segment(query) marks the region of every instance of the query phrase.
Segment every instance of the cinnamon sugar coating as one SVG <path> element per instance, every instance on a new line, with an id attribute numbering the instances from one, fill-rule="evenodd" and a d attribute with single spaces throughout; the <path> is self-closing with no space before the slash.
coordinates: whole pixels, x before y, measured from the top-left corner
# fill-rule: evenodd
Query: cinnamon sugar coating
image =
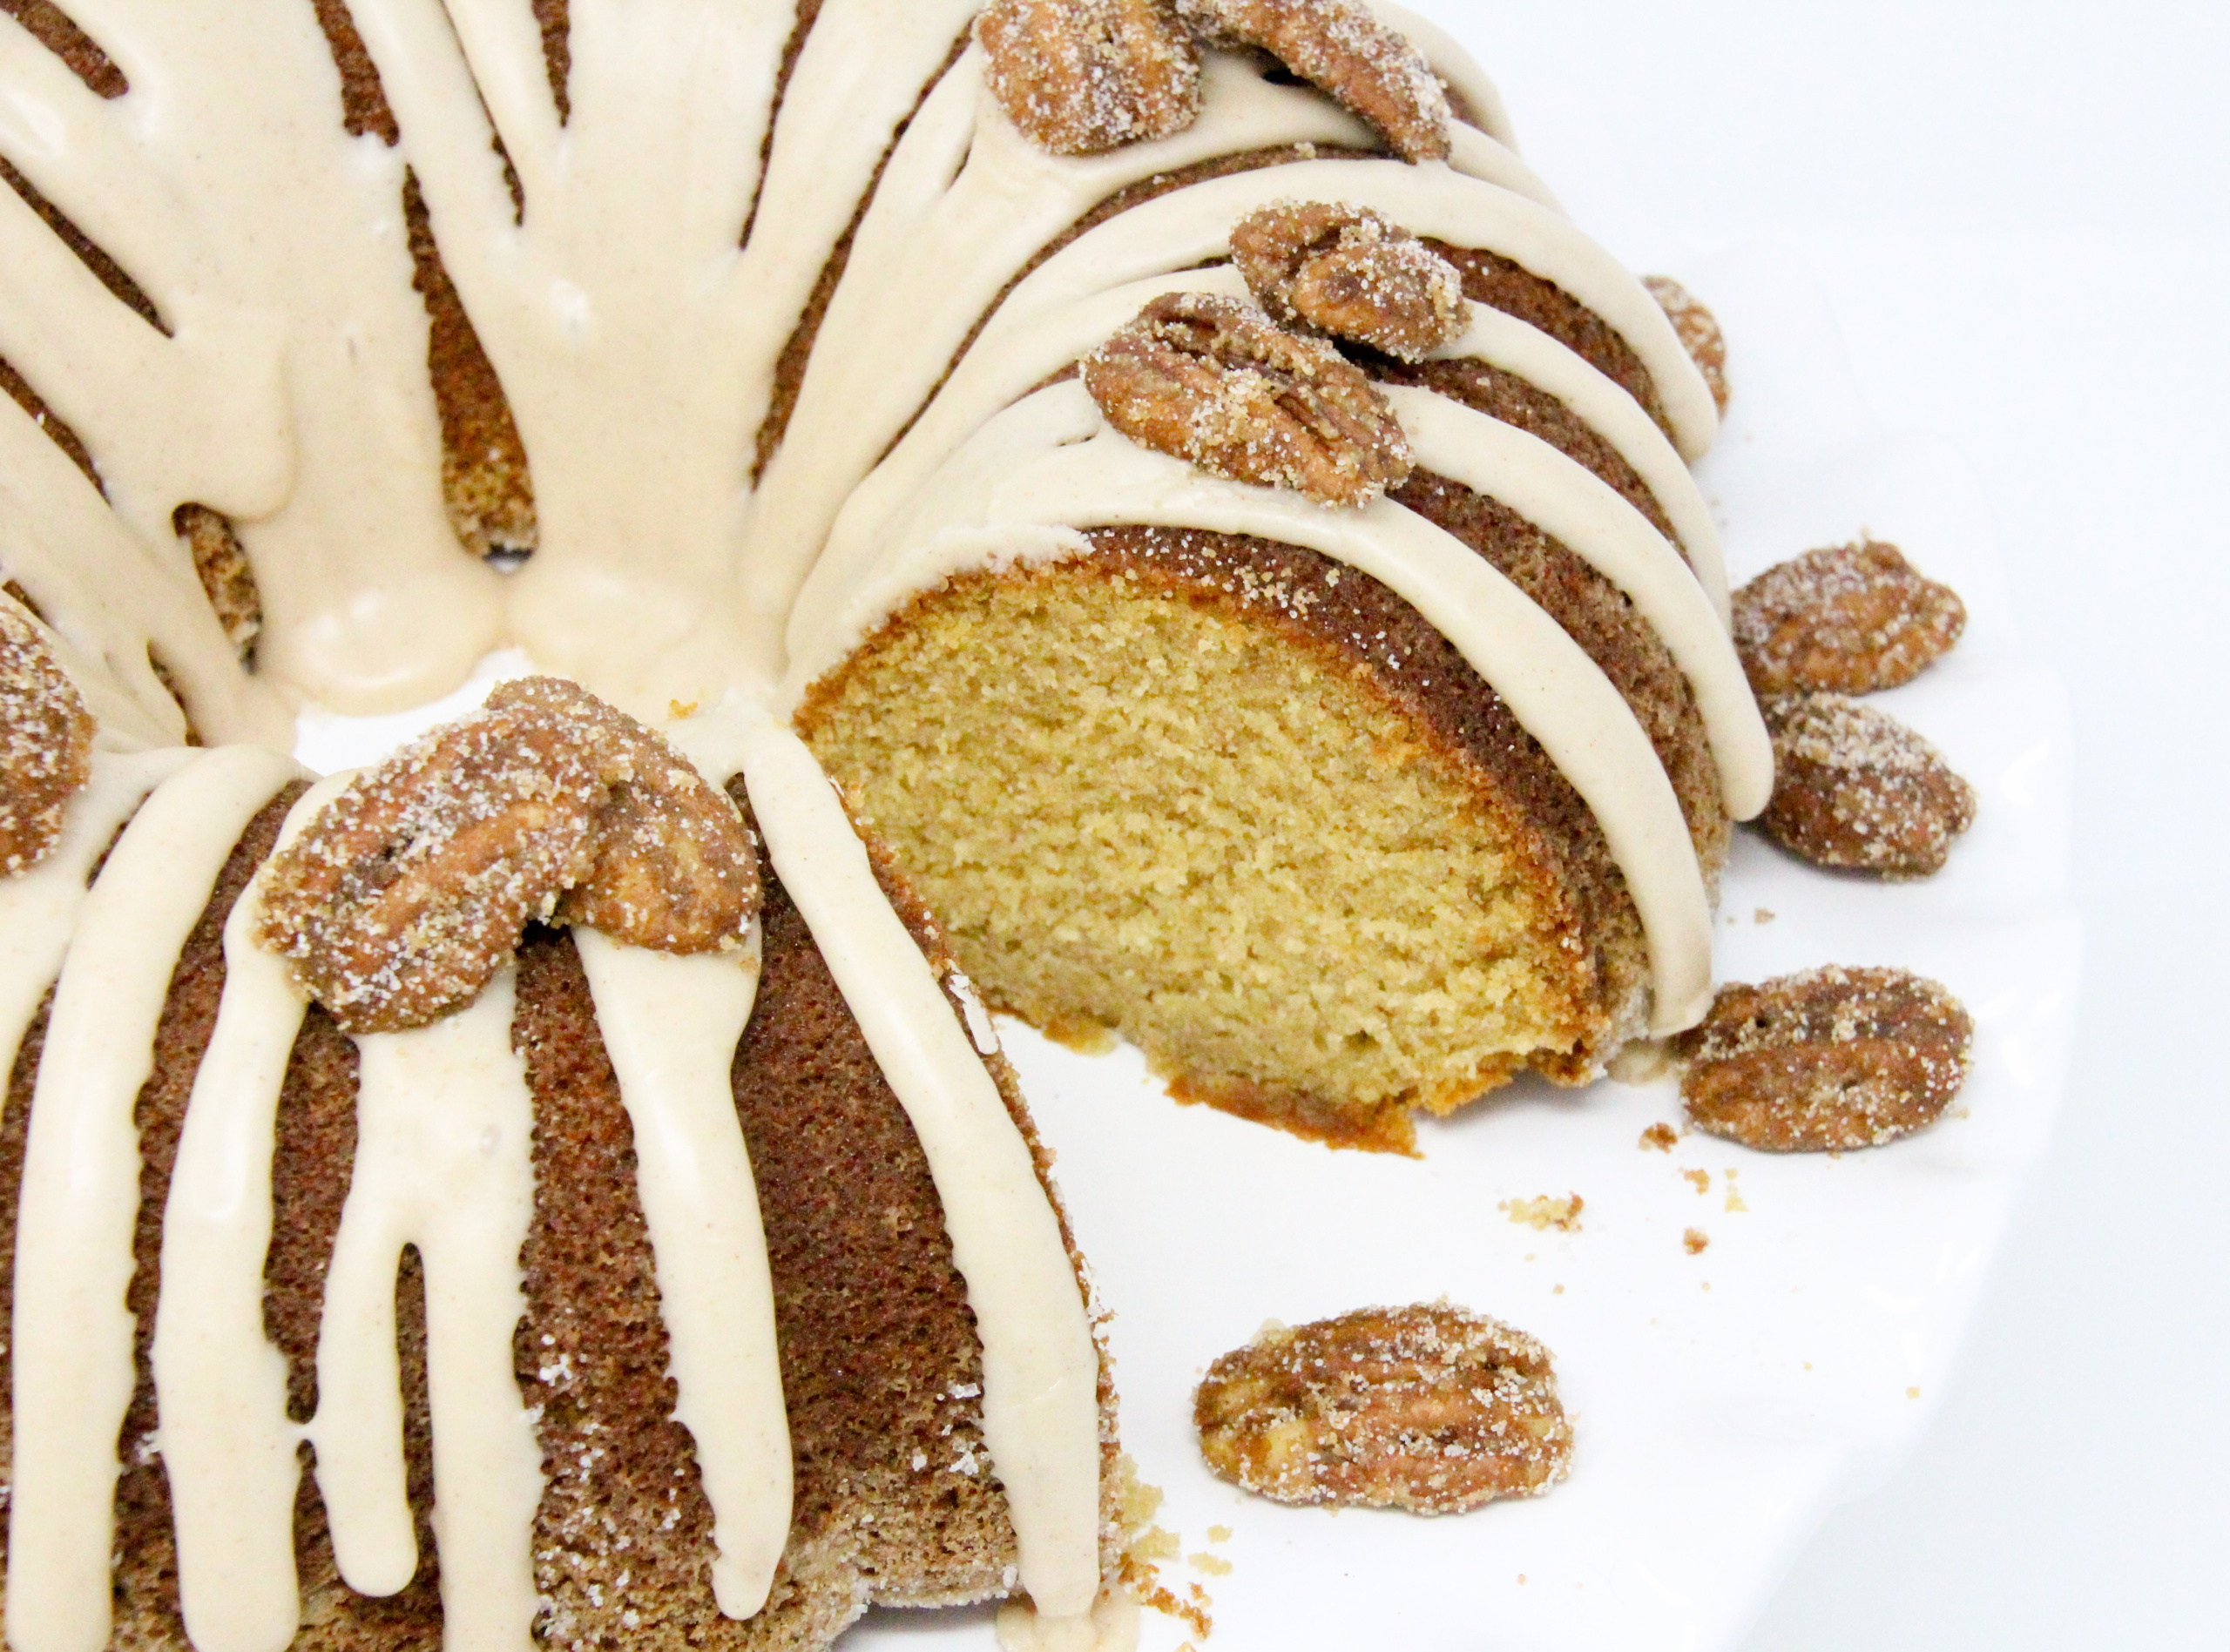
<path id="1" fill-rule="evenodd" d="M 1674 279 L 1660 275 L 1643 276 L 1643 282 L 1673 325 L 1678 338 L 1704 378 L 1719 411 L 1724 415 L 1729 401 L 1730 388 L 1727 374 L 1727 347 L 1723 333 L 1713 314 Z"/>
<path id="2" fill-rule="evenodd" d="M 1698 1128 L 1767 1152 L 1841 1150 L 1879 1145 L 1936 1122 L 1957 1093 L 1970 1065 L 1973 1023 L 1963 1006 L 1939 983 L 1900 969 L 1828 966 L 1754 985 L 1722 987 L 1704 1022 L 1676 1040 L 1676 1050 L 1686 1065 L 1680 1088 L 1690 1121 Z"/>
<path id="3" fill-rule="evenodd" d="M 1945 864 L 1952 842 L 1972 825 L 1977 807 L 1973 786 L 1950 769 L 1930 744 L 1896 718 L 1841 694 L 1775 697 L 1761 704 L 1775 755 L 1775 788 L 1759 824 L 1775 841 L 1813 864 L 1905 880 L 1930 876 Z"/>
<path id="4" fill-rule="evenodd" d="M 976 34 L 986 54 L 985 83 L 1015 125 L 1040 147 L 1058 156 L 1087 156 L 1173 135 L 1191 125 L 1199 111 L 1199 61 L 1196 49 L 1167 0 L 992 0 L 976 19 Z"/>
<path id="5" fill-rule="evenodd" d="M 565 917 L 609 929 L 618 940 L 668 951 L 700 952 L 739 942 L 758 900 L 756 860 L 737 813 L 652 734 L 569 683 L 535 678 L 501 686 L 481 711 L 417 742 L 354 783 L 273 863 L 258 939 L 289 961 L 296 983 L 350 1033 L 398 1031 L 426 1024 L 470 1002 L 512 955 L 529 921 L 554 918 L 569 892 L 580 892 Z"/>
<path id="6" fill-rule="evenodd" d="M 91 751 L 97 726 L 82 698 L 46 645 L 36 624 L 6 603 L 0 603 L 0 878 L 28 870 L 46 856 L 61 833 L 67 803 L 91 778 Z"/>
<path id="7" fill-rule="evenodd" d="M 1264 310 L 1281 321 L 1370 347 L 1403 361 L 1417 362 L 1462 335 L 1470 318 L 1460 277 L 1454 266 L 1376 212 L 1341 203 L 1281 201 L 1252 213 L 1233 228 L 1231 241 L 1233 261 Z"/>
<path id="8" fill-rule="evenodd" d="M 1406 479 L 1412 465 L 1407 441 L 1382 395 L 1329 344 L 1287 333 L 1251 306 L 1216 295 L 1172 293 L 1152 300 L 1134 320 L 1082 360 L 1082 381 L 1111 423 L 1133 440 L 1231 480 L 1299 489 L 1327 503 L 1360 506 Z"/>
<path id="9" fill-rule="evenodd" d="M 1443 1303 L 1391 1309 L 1368 1308 L 1294 1329 L 1276 1328 L 1215 1361 L 1196 1392 L 1194 1413 L 1203 1454 L 1213 1472 L 1250 1491 L 1281 1502 L 1403 1508 L 1422 1514 L 1458 1514 L 1500 1497 L 1539 1495 L 1564 1476 L 1569 1463 L 1571 1431 L 1558 1398 L 1550 1353 L 1538 1341 L 1494 1319 Z"/>
<path id="10" fill-rule="evenodd" d="M 1398 155 L 1410 162 L 1445 159 L 1450 152 L 1450 127 L 1452 116 L 1446 89 L 1422 55 L 1405 37 L 1380 20 L 1362 0 L 1177 0 L 1178 15 L 1209 45 L 1260 48 L 1378 130 Z"/>
<path id="11" fill-rule="evenodd" d="M 755 852 L 733 799 L 705 779 L 660 736 L 571 684 L 552 678 L 529 678 L 500 685 L 488 704 L 503 712 L 524 711 L 568 724 L 577 738 L 590 745 L 605 796 L 591 825 L 592 861 L 587 873 L 559 898 L 551 917 L 557 924 L 590 927 L 628 945 L 684 955 L 722 949 L 740 941 L 759 906 L 760 880 Z"/>
<path id="12" fill-rule="evenodd" d="M 1744 585 L 1733 597 L 1733 637 L 1754 691 L 1761 695 L 1809 691 L 1862 694 L 1902 684 L 1956 644 L 1966 623 L 1963 603 L 1951 589 L 1920 576 L 1894 545 L 1866 539 L 1850 545 L 1817 550 L 1779 564 Z"/>

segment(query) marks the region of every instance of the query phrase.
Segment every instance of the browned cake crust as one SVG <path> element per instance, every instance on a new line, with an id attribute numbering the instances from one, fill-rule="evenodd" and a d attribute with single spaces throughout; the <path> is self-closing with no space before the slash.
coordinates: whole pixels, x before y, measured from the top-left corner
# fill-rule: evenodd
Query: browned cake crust
<path id="1" fill-rule="evenodd" d="M 1011 1524 L 982 1441 L 981 1352 L 926 1160 L 804 924 L 767 866 L 761 988 L 733 1069 L 737 1103 L 753 1157 L 772 1265 L 795 1473 L 794 1532 L 767 1609 L 747 1622 L 720 1617 L 710 1586 L 712 1518 L 676 1401 L 629 1123 L 573 943 L 563 932 L 535 929 L 520 951 L 513 1040 L 525 1063 L 534 1104 L 535 1221 L 521 1257 L 528 1308 L 515 1334 L 516 1369 L 525 1403 L 537 1407 L 546 1484 L 533 1535 L 537 1589 L 550 1604 L 537 1636 L 564 1647 L 822 1648 L 871 1601 L 928 1605 L 1008 1593 L 1017 1557 Z M 298 785 L 262 809 L 232 853 L 176 967 L 156 1043 L 156 1071 L 136 1105 L 144 1166 L 132 1285 L 138 1384 L 118 1446 L 117 1646 L 185 1649 L 168 1487 L 159 1453 L 151 1362 L 164 1206 L 187 1098 L 223 993 L 225 919 L 273 842 Z M 287 1364 L 289 1415 L 306 1422 L 317 1407 L 315 1357 L 326 1274 L 355 1161 L 356 1048 L 314 1006 L 297 1037 L 278 1111 L 264 1322 Z M 442 1641 L 422 1289 L 416 1251 L 405 1252 L 396 1285 L 409 1499 L 416 1517 L 421 1567 L 402 1592 L 368 1599 L 341 1582 L 314 1474 L 297 1495 L 294 1536 L 305 1608 L 301 1652 L 433 1652 Z M 0 1319 L 11 1313 L 16 1205 L 46 1017 L 44 1008 L 23 1042 L 0 1123 Z M 953 966 L 925 912 L 882 864 L 887 893 L 942 976 Z M 988 1062 L 1044 1175 L 1046 1163 L 1004 1060 Z M 1114 1453 L 1112 1383 L 1102 1365 L 1105 1454 Z M 11 1460 L 11 1414 L 0 1403 L 0 1468 Z M 8 1343 L 0 1338 L 0 1401 L 9 1393 Z"/>
<path id="2" fill-rule="evenodd" d="M 1457 266 L 1467 298 L 1517 317 L 1559 341 L 1629 392 L 1668 436 L 1672 433 L 1651 374 L 1622 335 L 1572 295 L 1508 259 L 1488 250 L 1459 247 L 1429 238 L 1426 244 Z"/>
<path id="3" fill-rule="evenodd" d="M 911 109 L 895 127 L 860 196 L 849 221 L 831 250 L 794 327 L 776 361 L 767 411 L 756 435 L 753 475 L 754 483 L 779 447 L 794 410 L 815 340 L 848 263 L 856 238 L 893 153 L 927 98 L 967 48 L 971 32 L 964 29 L 921 89 Z M 798 34 L 793 36 L 792 51 L 802 46 L 802 33 L 810 20 L 801 14 Z M 786 53 L 783 69 L 785 79 L 794 57 Z M 819 0 L 806 0 L 817 13 Z"/>
<path id="4" fill-rule="evenodd" d="M 1477 358 L 1444 359 L 1410 364 L 1374 355 L 1366 364 L 1375 376 L 1387 382 L 1429 389 L 1541 439 L 1598 477 L 1632 503 L 1678 550 L 1679 542 L 1668 517 L 1644 480 L 1616 448 L 1558 399 L 1515 374 Z"/>

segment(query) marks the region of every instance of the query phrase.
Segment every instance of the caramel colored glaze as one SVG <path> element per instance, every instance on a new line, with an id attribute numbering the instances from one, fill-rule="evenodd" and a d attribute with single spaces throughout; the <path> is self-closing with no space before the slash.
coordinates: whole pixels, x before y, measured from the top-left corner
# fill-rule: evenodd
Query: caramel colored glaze
<path id="1" fill-rule="evenodd" d="M 318 1392 L 315 1358 L 326 1272 L 339 1229 L 354 1161 L 358 1058 L 355 1046 L 320 1008 L 310 1006 L 296 1037 L 275 1115 L 276 1136 L 271 1175 L 275 1221 L 265 1264 L 264 1330 L 287 1362 L 289 1417 L 306 1424 L 315 1413 Z"/>
<path id="2" fill-rule="evenodd" d="M 1672 432 L 1650 373 L 1625 340 L 1578 300 L 1510 260 L 1487 250 L 1463 248 L 1429 237 L 1426 245 L 1457 266 L 1466 297 L 1514 316 L 1558 340 L 1629 392 L 1669 437 Z"/>
<path id="3" fill-rule="evenodd" d="M 452 528 L 466 548 L 483 556 L 496 549 L 530 550 L 537 541 L 533 489 L 524 444 L 500 381 L 440 256 L 416 175 L 405 173 L 404 212 L 415 269 L 414 286 L 425 300 L 429 321 L 429 364 L 443 435 L 444 498 Z"/>
<path id="4" fill-rule="evenodd" d="M 0 158 L 0 177 L 94 274 L 112 295 L 152 325 L 166 331 L 151 300 L 125 270 L 105 251 L 91 240 L 9 162 Z"/>
<path id="5" fill-rule="evenodd" d="M 989 1594 L 1017 1557 L 1011 1528 L 988 1473 L 956 1473 L 955 1460 L 984 1457 L 978 1400 L 953 1392 L 982 1385 L 981 1357 L 962 1278 L 954 1266 L 926 1160 L 793 903 L 768 866 L 766 870 L 762 977 L 753 1016 L 735 1058 L 735 1092 L 759 1189 L 768 1245 L 795 1473 L 792 1536 L 765 1613 L 771 1643 L 814 1644 L 831 1635 L 874 1595 L 897 1599 Z"/>
<path id="6" fill-rule="evenodd" d="M 1129 525 L 1090 530 L 1096 562 L 1162 583 L 1191 600 L 1285 630 L 1294 642 L 1362 674 L 1419 725 L 1422 738 L 1478 773 L 1480 806 L 1556 892 L 1567 913 L 1565 949 L 1575 962 L 1571 996 L 1585 1006 L 1569 1055 L 1537 1055 L 1531 1064 L 1558 1082 L 1584 1082 L 1592 1075 L 1598 1048 L 1645 968 L 1639 919 L 1592 813 L 1501 699 L 1438 630 L 1386 586 L 1355 570 L 1341 569 L 1335 583 L 1324 577 L 1335 565 L 1318 552 L 1259 538 Z M 1308 1128 L 1315 1113 L 1305 1100 L 1280 1099 L 1272 1113 L 1266 1097 L 1199 1090 L 1196 1097 L 1247 1116 Z M 1249 603 L 1235 590 L 1308 590 L 1316 599 L 1303 616 L 1285 604 Z M 1419 1098 L 1430 1111 L 1449 1112 L 1477 1093 L 1471 1084 L 1459 1095 Z"/>
<path id="7" fill-rule="evenodd" d="M 1678 550 L 1679 542 L 1668 517 L 1645 482 L 1618 449 L 1554 396 L 1505 370 L 1475 358 L 1436 360 L 1411 365 L 1374 354 L 1363 361 L 1367 370 L 1382 381 L 1431 390 L 1544 441 L 1606 483 L 1634 506 Z"/>
<path id="8" fill-rule="evenodd" d="M 897 123 L 862 193 L 846 228 L 834 246 L 793 330 L 777 360 L 772 381 L 768 408 L 757 434 L 752 476 L 754 485 L 778 448 L 794 413 L 814 343 L 848 262 L 860 228 L 876 194 L 891 157 L 930 93 L 964 52 L 971 37 L 971 30 L 963 30 L 941 64 L 928 78 L 905 118 Z"/>
<path id="9" fill-rule="evenodd" d="M 102 485 L 90 455 L 76 431 L 49 408 L 42 397 L 3 356 L 0 356 L 0 391 L 10 398 L 44 430 L 97 489 Z"/>
<path id="10" fill-rule="evenodd" d="M 1455 536 L 1482 555 L 1557 623 L 1605 674 L 1633 711 L 1670 777 L 1708 880 L 1725 862 L 1729 837 L 1717 771 L 1693 691 L 1662 640 L 1618 588 L 1573 552 L 1503 504 L 1429 471 L 1419 471 L 1390 496 Z"/>
<path id="11" fill-rule="evenodd" d="M 797 62 L 821 6 L 821 0 L 797 0 L 794 24 L 778 64 L 774 91 L 759 155 L 759 184 L 753 192 L 751 208 L 739 239 L 742 245 L 748 246 L 761 200 L 775 132 Z"/>
<path id="12" fill-rule="evenodd" d="M 123 1467 L 116 1488 L 116 1549 L 125 1559 L 116 1580 L 115 1631 L 119 1644 L 135 1648 L 185 1645 L 185 1632 L 178 1605 L 175 1541 L 167 1481 L 159 1454 L 152 1354 L 159 1291 L 163 1215 L 185 1114 L 200 1057 L 213 1031 L 226 976 L 222 931 L 233 905 L 271 848 L 287 809 L 303 787 L 293 786 L 252 819 L 216 880 L 208 902 L 181 950 L 156 1035 L 157 1066 L 134 1103 L 141 1161 L 140 1197 L 134 1241 L 135 1267 L 125 1300 L 134 1317 L 135 1387 L 118 1446 Z"/>
<path id="13" fill-rule="evenodd" d="M 412 1247 L 404 1251 L 398 1271 L 395 1305 L 403 1408 L 406 1493 L 413 1514 L 419 1566 L 410 1582 L 393 1595 L 372 1598 L 358 1595 L 341 1581 L 334 1560 L 325 1515 L 314 1480 L 306 1476 L 298 1491 L 295 1510 L 295 1540 L 303 1601 L 303 1625 L 288 1652 L 438 1652 L 443 1642 L 438 1568 L 431 1523 L 434 1494 L 423 1281 L 419 1253 Z M 344 1102 L 353 1112 L 353 1084 Z"/>
<path id="14" fill-rule="evenodd" d="M 534 1097 L 535 1212 L 521 1256 L 528 1310 L 514 1333 L 515 1372 L 528 1406 L 537 1413 L 544 1486 L 533 1538 L 536 1588 L 550 1615 L 543 1622 L 551 1643 L 571 1648 L 748 1643 L 743 1626 L 719 1615 L 709 1581 L 714 1514 L 699 1482 L 690 1433 L 672 1414 L 678 1400 L 645 1215 L 638 1195 L 633 1130 L 597 1024 L 588 981 L 569 936 L 537 928 L 519 950 L 513 1036 Z"/>
<path id="15" fill-rule="evenodd" d="M 51 988 L 24 1035 L 5 1091 L 5 1114 L 0 1114 L 0 1325 L 10 1327 L 9 1334 L 0 1337 L 0 1485 L 11 1488 L 13 1473 L 12 1358 L 13 1290 L 17 1243 L 16 1214 L 19 1208 L 33 1089 L 45 1039 L 53 995 Z M 4 1601 L 4 1570 L 8 1545 L 8 1521 L 0 1517 L 0 1602 Z"/>
<path id="16" fill-rule="evenodd" d="M 1044 263 L 1093 228 L 1132 208 L 1198 183 L 1294 162 L 1316 159 L 1383 158 L 1387 152 L 1314 144 L 1280 145 L 1224 155 L 1140 179 L 1105 198 L 1025 260 L 1004 284 L 970 328 L 922 401 L 925 408 L 958 367 L 989 322 L 1018 286 Z M 891 440 L 892 449 L 902 441 L 919 415 L 918 410 Z"/>
<path id="17" fill-rule="evenodd" d="M 495 550 L 530 550 L 537 542 L 533 492 L 522 440 L 499 380 L 438 252 L 426 206 L 415 175 L 406 172 L 402 204 L 416 289 L 425 301 L 429 322 L 429 367 L 443 434 L 444 498 L 452 528 L 467 549 L 482 556 Z M 374 135 L 393 146 L 401 134 L 375 67 L 342 0 L 315 0 L 317 14 L 341 81 L 343 125 L 352 135 Z M 564 0 L 536 0 L 552 88 L 564 111 L 567 15 Z"/>
<path id="18" fill-rule="evenodd" d="M 287 809 L 303 788 L 294 785 L 257 813 L 220 873 L 208 903 L 181 951 L 156 1035 L 157 1065 L 134 1106 L 141 1154 L 140 1198 L 135 1233 L 135 1270 L 126 1297 L 135 1319 L 134 1359 L 136 1386 L 118 1446 L 124 1468 L 117 1487 L 117 1549 L 127 1558 L 117 1582 L 116 1634 L 125 1646 L 183 1644 L 186 1636 L 178 1609 L 175 1547 L 167 1480 L 159 1460 L 152 1352 L 159 1290 L 163 1211 L 193 1078 L 214 1027 L 226 975 L 222 931 L 233 906 L 272 846 Z"/>
<path id="19" fill-rule="evenodd" d="M 356 1139 L 357 1049 L 321 1009 L 311 1006 L 295 1041 L 278 1107 L 273 1170 L 274 1230 L 266 1263 L 265 1325 L 287 1363 L 289 1415 L 307 1422 L 318 1401 L 315 1359 L 326 1276 L 351 1177 Z M 402 1257 L 396 1294 L 397 1333 L 403 1398 L 406 1491 L 414 1515 L 420 1565 L 411 1582 L 394 1595 L 371 1599 L 355 1594 L 339 1579 L 319 1490 L 309 1472 L 298 1487 L 294 1517 L 295 1543 L 304 1601 L 304 1628 L 294 1652 L 373 1647 L 435 1652 L 442 1637 L 437 1567 L 430 1521 L 433 1487 L 422 1275 L 417 1251 L 411 1248 Z"/>
<path id="20" fill-rule="evenodd" d="M 155 311 L 145 294 L 105 251 L 93 243 L 5 158 L 0 157 L 0 182 L 14 191 L 117 299 L 152 325 L 160 326 Z M 98 489 L 103 484 L 89 452 L 75 430 L 48 406 L 39 393 L 4 357 L 0 355 L 0 388 L 40 426 Z M 91 84 L 100 85 L 99 68 L 115 77 L 116 90 L 104 95 L 118 96 L 124 89 L 120 76 L 91 44 L 78 34 L 75 48 L 40 37 Z M 0 11 L 14 11 L 20 0 L 0 0 Z M 30 13 L 37 13 L 43 0 L 30 0 Z M 30 23 L 31 16 L 19 13 L 18 21 Z"/>

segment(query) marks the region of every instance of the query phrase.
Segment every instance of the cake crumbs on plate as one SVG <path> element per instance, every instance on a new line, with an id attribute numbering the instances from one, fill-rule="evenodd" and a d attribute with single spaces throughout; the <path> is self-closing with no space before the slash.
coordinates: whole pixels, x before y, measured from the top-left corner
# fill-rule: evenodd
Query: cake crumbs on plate
<path id="1" fill-rule="evenodd" d="M 1691 1226 L 1684 1231 L 1683 1244 L 1689 1255 L 1698 1255 L 1703 1252 L 1710 1244 L 1709 1237 L 1703 1231 Z"/>
<path id="2" fill-rule="evenodd" d="M 1506 1212 L 1512 1222 L 1544 1231 L 1551 1229 L 1572 1233 L 1581 1230 L 1580 1215 L 1585 1205 L 1583 1197 L 1575 1192 L 1564 1197 L 1544 1196 L 1534 1198 L 1516 1198 L 1499 1202 L 1497 1208 Z"/>
<path id="3" fill-rule="evenodd" d="M 1711 1184 L 1711 1174 L 1706 1169 L 1693 1168 L 1679 1171 L 1680 1177 L 1691 1183 L 1699 1196 L 1708 1195 Z"/>
<path id="4" fill-rule="evenodd" d="M 1679 1139 L 1679 1134 L 1670 1123 L 1660 1122 L 1651 1125 L 1641 1133 L 1637 1145 L 1644 1150 L 1652 1150 L 1670 1153 Z"/>

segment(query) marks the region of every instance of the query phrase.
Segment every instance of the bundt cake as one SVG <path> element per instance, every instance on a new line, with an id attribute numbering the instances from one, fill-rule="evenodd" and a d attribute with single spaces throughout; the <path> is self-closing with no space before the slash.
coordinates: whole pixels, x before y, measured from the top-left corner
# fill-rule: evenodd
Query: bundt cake
<path id="1" fill-rule="evenodd" d="M 2 1289 L 9 1291 L 6 1628 L 18 1652 L 414 1643 L 823 1647 L 866 1606 L 1028 1596 L 1013 1636 L 1087 1645 L 1105 1566 L 1112 1396 L 1064 1221 L 984 1004 L 1071 1037 L 1129 1036 L 1186 1095 L 1344 1145 L 1410 1149 L 1413 1109 L 1448 1109 L 1523 1069 L 1584 1082 L 1628 1040 L 1692 1024 L 1709 998 L 1711 900 L 1729 827 L 1767 799 L 1771 751 L 1730 644 L 1717 539 L 1687 467 L 1715 430 L 1713 392 L 1652 293 L 1576 229 L 1515 151 L 1492 84 L 1438 30 L 1363 0 L 0 0 L 0 929 Z M 507 644 L 550 672 L 364 777 L 316 783 L 285 755 L 301 704 L 365 715 L 422 704 Z"/>

